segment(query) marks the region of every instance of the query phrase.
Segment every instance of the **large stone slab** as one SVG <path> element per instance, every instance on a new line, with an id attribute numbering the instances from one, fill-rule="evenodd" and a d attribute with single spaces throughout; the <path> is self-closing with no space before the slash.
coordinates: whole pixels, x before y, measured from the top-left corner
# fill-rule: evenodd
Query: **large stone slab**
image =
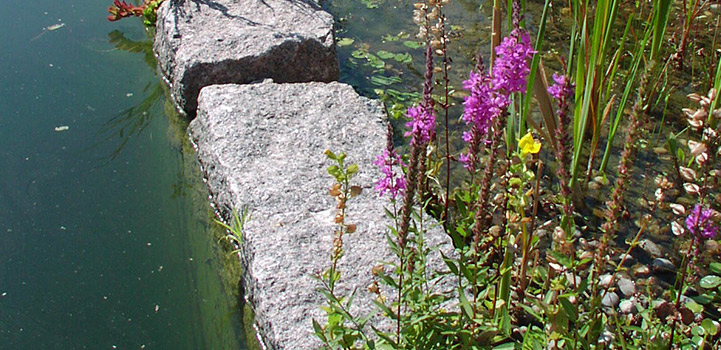
<path id="1" fill-rule="evenodd" d="M 177 105 L 189 115 L 194 117 L 199 92 L 202 87 L 214 84 L 235 83 L 248 83 L 270 78 L 277 82 L 333 81 L 338 79 L 339 69 L 333 39 L 333 18 L 310 0 L 216 0 L 167 0 L 159 7 L 154 49 L 161 69 L 170 86 L 172 96 Z"/>
<path id="2" fill-rule="evenodd" d="M 382 261 L 391 261 L 393 256 L 386 246 L 385 231 L 389 223 L 384 214 L 383 206 L 388 204 L 373 192 L 373 182 L 380 172 L 371 163 L 384 149 L 386 142 L 386 118 L 381 103 L 357 95 L 350 86 L 338 83 L 277 84 L 267 81 L 260 84 L 209 86 L 201 91 L 197 118 L 190 124 L 190 133 L 197 145 L 199 158 L 205 173 L 213 204 L 227 217 L 233 208 L 250 207 L 252 219 L 245 225 L 245 241 L 242 247 L 245 291 L 255 309 L 257 325 L 266 345 L 273 349 L 318 349 L 320 344 L 312 334 L 312 319 L 318 319 L 322 324 L 324 314 L 319 308 L 325 301 L 315 289 L 320 285 L 311 276 L 328 268 L 334 227 L 335 201 L 327 192 L 333 181 L 326 170 L 330 163 L 323 154 L 324 149 L 347 152 L 349 162 L 359 164 L 360 171 L 352 183 L 363 186 L 363 193 L 349 202 L 346 222 L 358 224 L 357 232 L 345 237 L 346 253 L 339 266 L 344 278 L 340 287 L 345 293 L 355 288 L 358 292 L 352 312 L 364 314 L 373 310 L 373 296 L 365 289 L 372 282 L 371 267 Z M 431 245 L 438 245 L 447 238 L 437 230 L 428 237 Z"/>

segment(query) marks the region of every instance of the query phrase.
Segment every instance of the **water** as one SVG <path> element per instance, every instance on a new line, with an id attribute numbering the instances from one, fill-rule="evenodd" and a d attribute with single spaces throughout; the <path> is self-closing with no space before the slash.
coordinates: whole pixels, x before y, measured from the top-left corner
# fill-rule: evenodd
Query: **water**
<path id="1" fill-rule="evenodd" d="M 225 253 L 220 250 L 195 156 L 188 142 L 183 122 L 174 117 L 155 72 L 153 60 L 142 51 L 150 43 L 137 18 L 111 23 L 104 18 L 110 1 L 80 1 L 67 3 L 45 0 L 32 1 L 6 0 L 0 18 L 0 78 L 0 276 L 0 349 L 245 349 L 244 333 L 237 301 L 237 276 L 229 279 Z M 55 30 L 43 29 L 63 23 Z M 131 51 L 118 50 L 116 45 Z"/>

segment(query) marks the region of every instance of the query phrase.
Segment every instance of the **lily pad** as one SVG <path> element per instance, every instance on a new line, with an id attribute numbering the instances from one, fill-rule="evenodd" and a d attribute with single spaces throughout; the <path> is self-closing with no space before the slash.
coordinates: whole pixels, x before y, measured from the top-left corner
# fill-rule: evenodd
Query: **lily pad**
<path id="1" fill-rule="evenodd" d="M 387 59 L 394 58 L 395 54 L 394 53 L 382 50 L 377 52 L 377 56 L 382 59 Z"/>
<path id="2" fill-rule="evenodd" d="M 422 43 L 414 41 L 404 41 L 403 44 L 407 47 L 408 47 L 412 49 L 416 49 L 422 47 L 423 45 Z"/>
<path id="3" fill-rule="evenodd" d="M 411 55 L 407 53 L 402 53 L 404 54 L 395 54 L 393 57 L 393 59 L 400 63 L 408 63 L 412 62 L 412 57 Z"/>
<path id="4" fill-rule="evenodd" d="M 341 38 L 337 43 L 337 45 L 342 47 L 343 46 L 348 46 L 354 43 L 354 39 L 348 38 Z"/>

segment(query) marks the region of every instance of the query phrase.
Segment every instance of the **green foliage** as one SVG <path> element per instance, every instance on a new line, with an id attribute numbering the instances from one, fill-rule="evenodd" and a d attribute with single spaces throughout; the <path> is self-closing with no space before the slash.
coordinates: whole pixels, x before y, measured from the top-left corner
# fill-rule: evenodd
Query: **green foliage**
<path id="1" fill-rule="evenodd" d="M 396 258 L 373 268 L 376 309 L 361 318 L 348 312 L 355 293 L 343 298 L 332 292 L 342 275 L 332 267 L 324 276 L 327 324 L 314 323 L 315 334 L 331 349 L 701 349 L 719 347 L 718 307 L 721 303 L 721 263 L 700 264 L 704 238 L 687 224 L 695 204 L 713 211 L 713 225 L 719 226 L 721 168 L 716 165 L 721 138 L 714 121 L 715 94 L 693 97 L 702 107 L 685 111 L 690 127 L 667 136 L 666 144 L 670 154 L 669 174 L 658 175 L 655 188 L 642 199 L 650 203 L 632 224 L 623 214 L 625 193 L 636 179 L 629 175 L 643 132 L 652 101 L 664 100 L 666 91 L 658 88 L 669 64 L 662 61 L 676 7 L 670 2 L 568 1 L 570 18 L 569 64 L 561 63 L 576 86 L 571 104 L 573 143 L 564 151 L 555 130 L 561 111 L 545 110 L 542 125 L 533 125 L 532 90 L 541 105 L 545 88 L 540 54 L 533 58 L 526 96 L 518 93 L 478 150 L 480 169 L 469 169 L 465 176 L 450 187 L 451 166 L 459 157 L 458 151 L 441 144 L 460 133 L 446 124 L 427 145 L 410 144 L 410 164 L 421 154 L 420 164 L 406 166 L 406 180 L 419 190 L 406 196 L 400 207 L 385 208 L 391 223 L 387 232 L 388 247 Z M 411 54 L 356 44 L 350 56 L 374 70 L 367 80 L 385 103 L 391 116 L 400 119 L 409 105 L 421 99 L 441 117 L 453 103 L 447 68 L 449 59 L 445 39 L 446 14 L 442 10 L 431 16 L 420 10 L 440 2 L 416 4 L 415 24 L 425 29 L 423 21 L 433 21 L 435 32 L 424 41 L 412 41 L 409 34 L 383 35 L 384 43 L 401 43 L 410 49 L 432 46 L 434 75 L 426 84 L 433 87 L 432 101 L 427 96 L 399 91 L 404 77 L 387 74 L 395 63 L 413 63 Z M 625 299 L 623 312 L 613 301 L 622 293 L 619 279 L 630 277 L 625 257 L 637 251 L 650 225 L 670 226 L 682 255 L 672 283 L 661 291 L 639 283 Z M 599 184 L 615 183 L 612 191 L 597 200 L 604 208 L 561 209 L 574 203 L 556 192 L 559 180 L 544 170 L 545 152 L 571 153 L 570 164 L 555 164 L 571 170 L 572 194 L 582 205 L 586 193 L 585 185 L 596 167 L 594 156 L 605 140 Z M 604 173 L 614 152 L 619 153 L 614 136 L 625 127 L 628 131 L 616 177 Z M 328 170 L 344 190 L 349 176 L 344 163 L 345 154 L 328 156 L 337 163 Z M 425 237 L 435 225 L 443 227 L 452 246 L 428 247 Z M 555 16 L 546 0 L 534 49 L 543 51 L 547 21 Z M 614 236 L 619 225 L 637 233 L 623 243 Z M 380 330 L 368 321 L 378 316 L 393 326 Z M 493 28 L 497 28 L 502 1 L 495 0 Z M 527 2 L 506 1 L 508 13 Z M 592 212 L 606 221 L 599 231 L 598 222 L 587 216 Z M 713 84 L 721 86 L 721 68 L 717 68 Z M 407 228 L 401 225 L 409 210 L 413 216 Z M 632 96 L 636 97 L 631 111 L 626 108 Z M 436 259 L 442 267 L 427 263 Z M 530 134 L 527 123 L 537 131 Z M 408 175 L 419 171 L 419 178 Z"/>
<path id="2" fill-rule="evenodd" d="M 243 228 L 245 224 L 250 218 L 250 212 L 248 207 L 242 207 L 240 215 L 236 209 L 233 210 L 233 216 L 230 223 L 228 224 L 216 219 L 215 222 L 220 225 L 228 231 L 228 234 L 223 238 L 233 243 L 237 247 L 239 247 L 243 244 Z M 240 251 L 240 248 L 237 248 L 230 253 L 234 254 Z"/>

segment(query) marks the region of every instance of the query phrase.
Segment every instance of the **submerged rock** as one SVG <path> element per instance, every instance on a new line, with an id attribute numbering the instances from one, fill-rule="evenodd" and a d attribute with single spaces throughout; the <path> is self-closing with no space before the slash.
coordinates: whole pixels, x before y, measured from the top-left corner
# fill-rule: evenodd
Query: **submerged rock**
<path id="1" fill-rule="evenodd" d="M 670 272 L 674 272 L 675 270 L 675 266 L 670 260 L 663 258 L 657 258 L 652 261 L 652 266 L 655 272 L 663 273 Z"/>
<path id="2" fill-rule="evenodd" d="M 269 349 L 318 349 L 320 344 L 313 334 L 312 318 L 324 324 L 325 314 L 320 308 L 326 301 L 316 289 L 321 286 L 312 276 L 330 267 L 329 255 L 333 245 L 334 220 L 336 201 L 327 194 L 333 182 L 326 169 L 331 163 L 323 153 L 326 149 L 347 153 L 346 164 L 358 164 L 360 172 L 350 183 L 362 186 L 362 194 L 348 201 L 346 222 L 358 225 L 356 232 L 344 236 L 344 255 L 338 266 L 343 278 L 336 292 L 345 296 L 355 289 L 356 293 L 351 313 L 364 315 L 374 310 L 375 295 L 366 289 L 373 281 L 372 268 L 382 261 L 394 261 L 385 237 L 389 222 L 382 207 L 389 204 L 374 193 L 373 182 L 381 174 L 372 163 L 385 148 L 387 122 L 381 103 L 360 97 L 349 85 L 337 83 L 276 84 L 267 81 L 260 84 L 209 86 L 200 91 L 198 117 L 190 123 L 190 128 L 215 206 L 227 218 L 233 208 L 249 207 L 251 218 L 244 226 L 244 242 L 241 253 L 244 270 L 243 280 L 247 296 L 252 304 L 261 336 Z M 426 234 L 430 247 L 448 243 L 447 235 L 437 230 Z M 437 259 L 433 269 L 444 264 Z"/>
<path id="3" fill-rule="evenodd" d="M 618 295 L 614 292 L 607 292 L 602 299 L 602 305 L 609 308 L 614 308 L 619 305 L 620 299 Z"/>
<path id="4" fill-rule="evenodd" d="M 624 296 L 629 297 L 636 293 L 636 289 L 635 282 L 634 282 L 629 279 L 623 277 L 618 280 L 618 285 L 619 289 Z"/>
<path id="5" fill-rule="evenodd" d="M 313 2 L 300 0 L 250 0 L 244 1 L 222 0 L 207 1 L 199 0 L 174 0 L 164 2 L 159 9 L 154 47 L 160 68 L 168 81 L 172 97 L 178 106 L 191 116 L 195 115 L 198 94 L 202 87 L 214 84 L 258 82 L 268 77 L 279 82 L 335 81 L 339 76 L 339 68 L 334 45 L 332 16 Z"/>

